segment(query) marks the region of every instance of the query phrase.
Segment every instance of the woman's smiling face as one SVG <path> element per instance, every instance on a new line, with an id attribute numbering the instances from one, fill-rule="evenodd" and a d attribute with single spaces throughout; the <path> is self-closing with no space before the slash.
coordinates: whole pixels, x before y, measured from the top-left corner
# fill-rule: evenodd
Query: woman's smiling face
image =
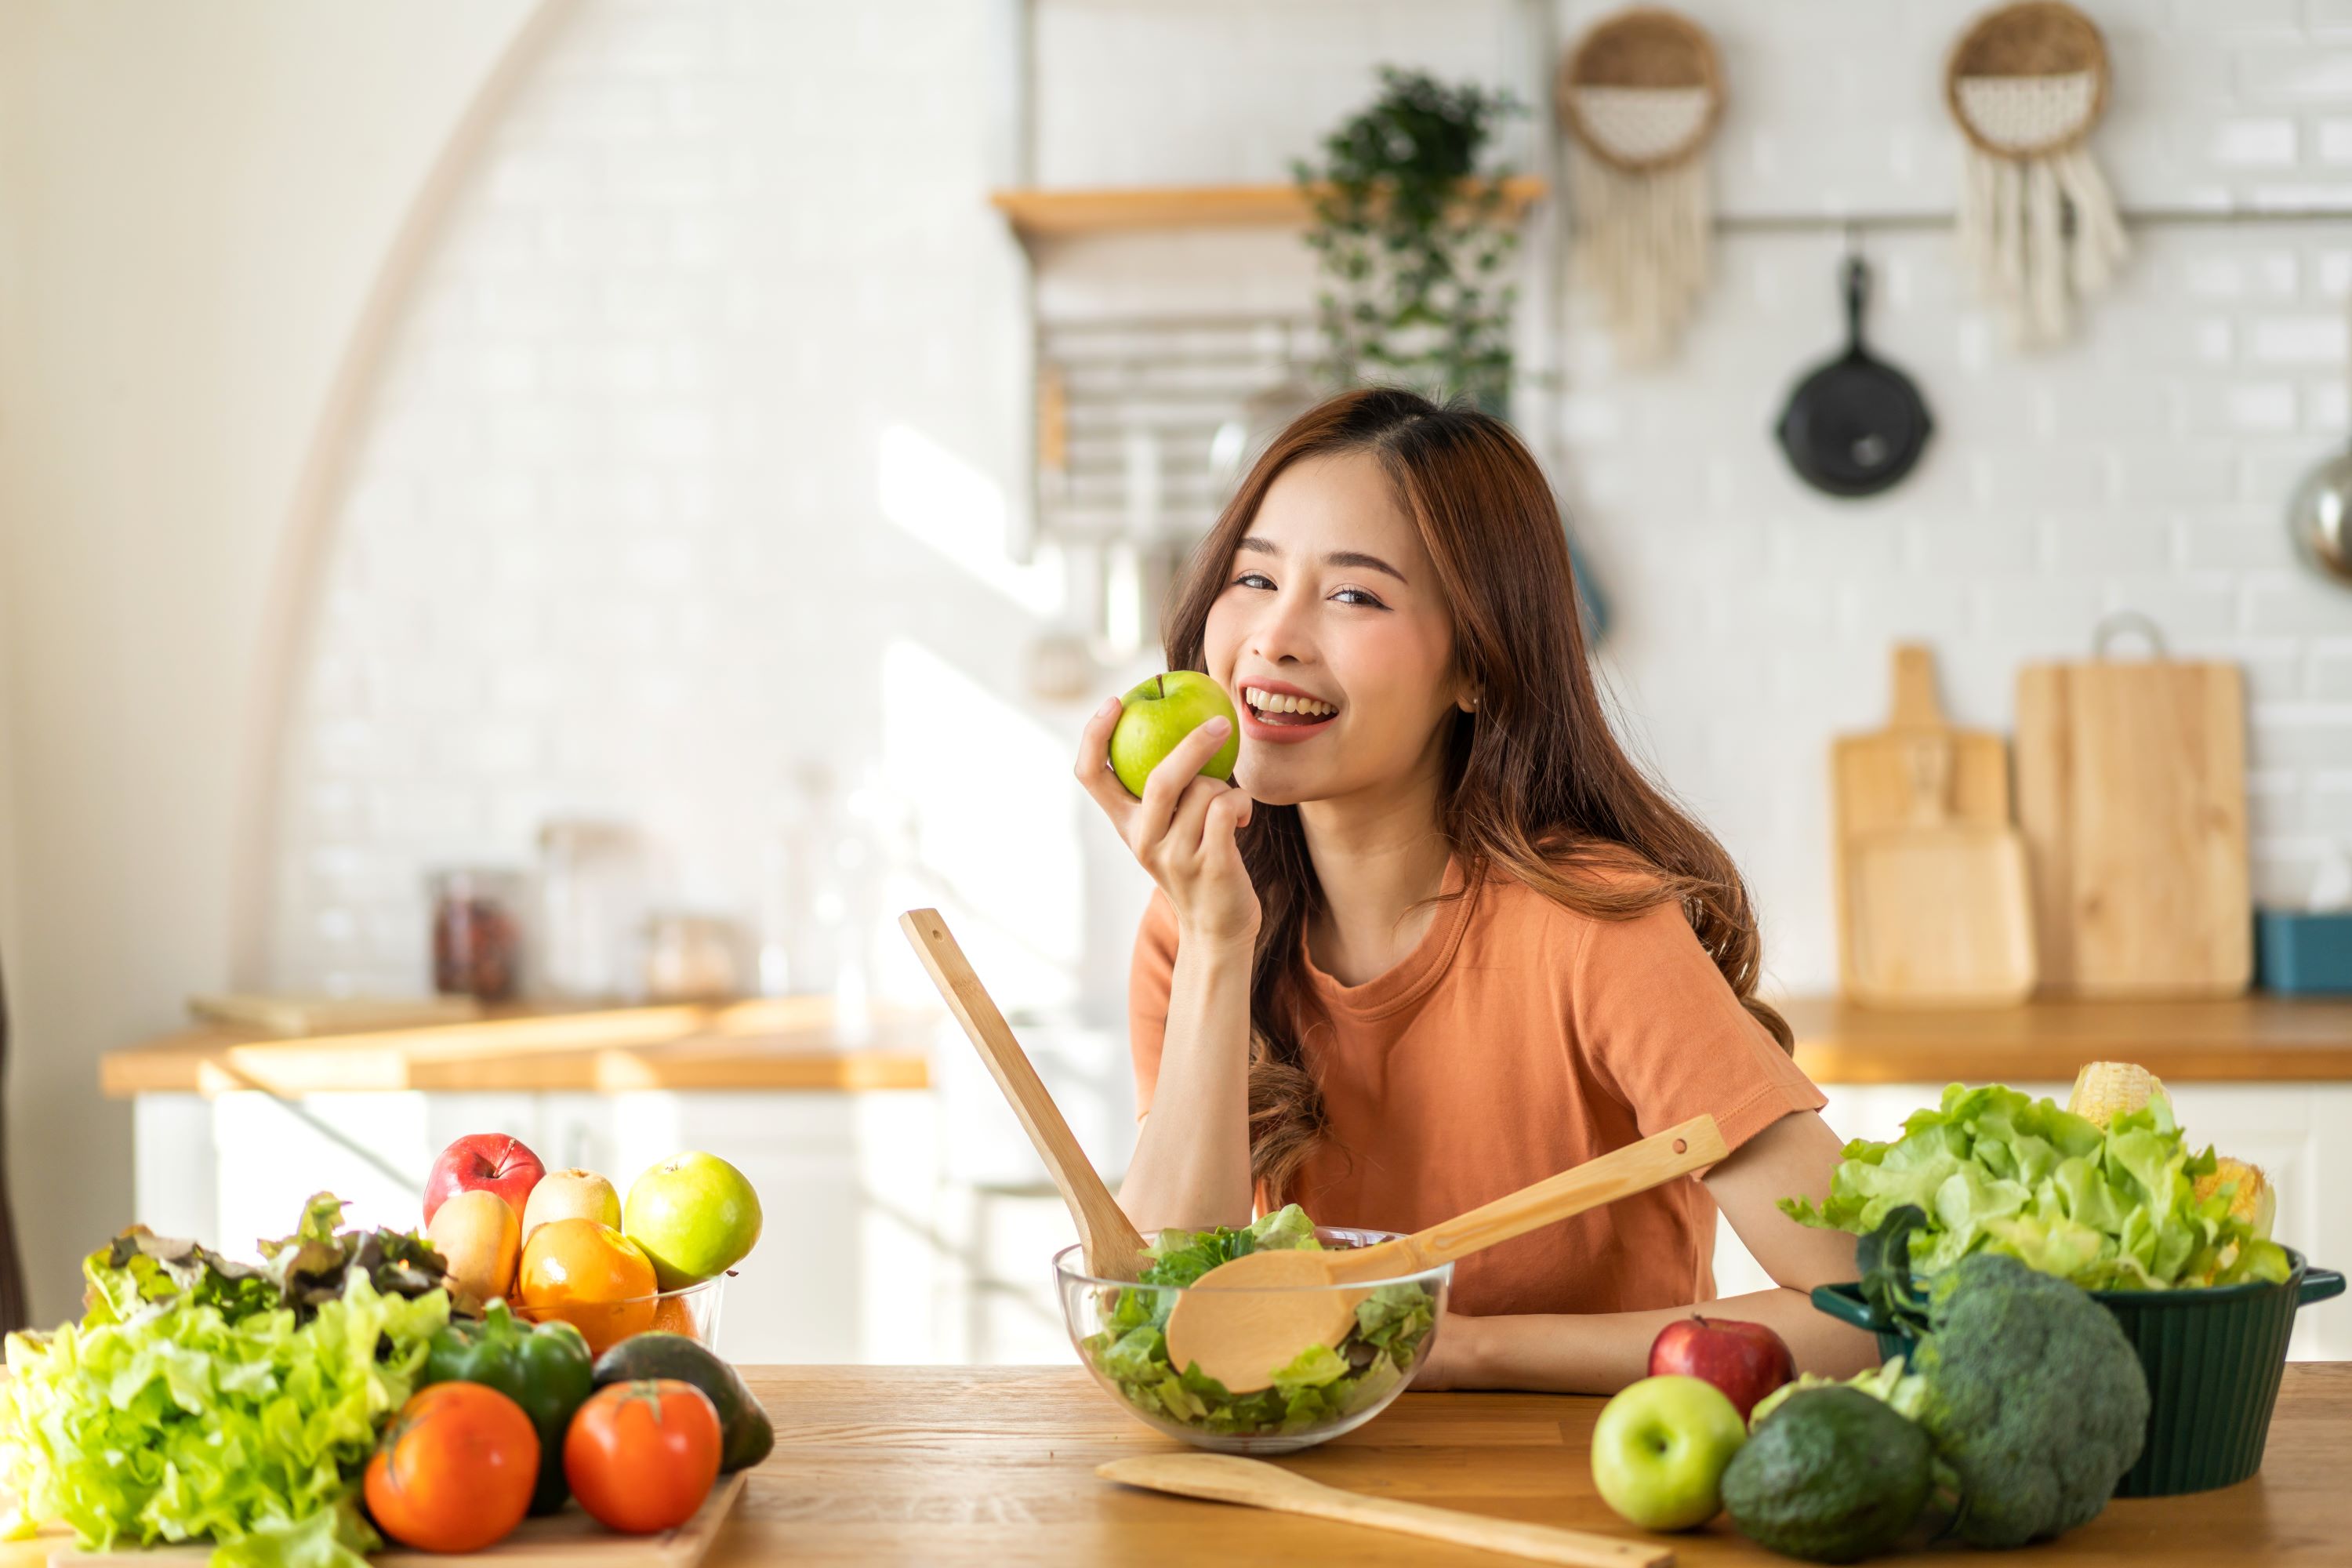
<path id="1" fill-rule="evenodd" d="M 1207 670 L 1235 701 L 1244 733 L 1234 780 L 1255 799 L 1280 805 L 1328 799 L 1397 785 L 1434 755 L 1441 721 L 1470 699 L 1454 662 L 1450 615 L 1427 551 L 1377 458 L 1360 452 L 1303 458 L 1273 481 L 1227 566 L 1225 584 L 1208 613 L 1202 643 Z"/>

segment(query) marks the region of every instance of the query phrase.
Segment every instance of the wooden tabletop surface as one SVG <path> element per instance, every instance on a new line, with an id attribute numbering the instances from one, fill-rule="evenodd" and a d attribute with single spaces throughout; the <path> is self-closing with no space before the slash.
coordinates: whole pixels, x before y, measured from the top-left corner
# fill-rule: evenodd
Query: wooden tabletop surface
<path id="1" fill-rule="evenodd" d="M 1078 1368 L 751 1367 L 745 1374 L 774 1418 L 779 1442 L 707 1561 L 709 1568 L 774 1563 L 947 1568 L 1209 1564 L 1223 1568 L 1318 1563 L 1490 1568 L 1511 1560 L 1384 1532 L 1122 1489 L 1097 1479 L 1093 1468 L 1110 1458 L 1178 1450 L 1181 1446 L 1132 1418 Z M 1635 1536 L 1593 1493 L 1588 1441 L 1601 1399 L 1528 1394 L 1410 1394 L 1364 1429 L 1279 1462 L 1328 1485 L 1500 1517 Z M 2174 1564 L 2345 1564 L 2352 1560 L 2352 1526 L 2343 1510 L 2352 1447 L 2352 1363 L 2289 1365 L 2262 1474 L 2234 1488 L 2177 1498 L 2116 1501 L 2093 1523 L 2016 1562 L 2155 1568 Z M 1702 1532 L 1671 1538 L 1678 1563 L 1787 1563 L 1737 1536 L 1721 1519 Z M 1986 1553 L 1956 1549 L 1889 1560 L 1990 1563 Z"/>
<path id="2" fill-rule="evenodd" d="M 783 1563 L 845 1568 L 1287 1568 L 1303 1563 L 1494 1568 L 1515 1560 L 1382 1531 L 1125 1489 L 1096 1478 L 1095 1466 L 1112 1458 L 1185 1450 L 1129 1416 L 1079 1368 L 753 1367 L 741 1369 L 777 1426 L 778 1443 L 716 1541 L 702 1568 L 751 1568 Z M 1588 1443 L 1601 1399 L 1528 1394 L 1408 1394 L 1364 1429 L 1277 1462 L 1314 1479 L 1355 1492 L 1671 1544 L 1678 1564 L 1789 1563 L 1738 1536 L 1723 1519 L 1690 1534 L 1646 1538 L 1612 1514 L 1591 1488 Z M 2215 1563 L 2341 1568 L 2352 1560 L 2344 1501 L 2352 1445 L 2352 1362 L 2289 1364 L 2261 1474 L 2233 1488 L 2175 1498 L 2115 1500 L 2092 1524 L 2011 1560 L 1960 1547 L 1887 1557 L 1888 1563 L 2050 1564 L 2054 1568 L 2208 1568 Z M 0 1568 L 36 1568 L 65 1542 L 57 1533 L 0 1545 Z"/>

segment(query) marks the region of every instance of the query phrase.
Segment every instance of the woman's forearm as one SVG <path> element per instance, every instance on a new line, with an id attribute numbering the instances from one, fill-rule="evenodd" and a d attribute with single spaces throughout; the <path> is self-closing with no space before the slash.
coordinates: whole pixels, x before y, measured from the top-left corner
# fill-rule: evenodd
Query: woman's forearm
<path id="1" fill-rule="evenodd" d="M 1803 1291 L 1775 1289 L 1683 1308 L 1595 1315 L 1531 1315 L 1470 1318 L 1449 1316 L 1439 1336 L 1444 1386 L 1610 1394 L 1647 1374 L 1650 1345 L 1661 1329 L 1692 1314 L 1764 1323 L 1788 1342 L 1799 1371 L 1845 1378 L 1878 1362 L 1871 1337 L 1819 1312 Z M 1448 1333 L 1456 1337 L 1451 1347 L 1442 1343 Z"/>
<path id="2" fill-rule="evenodd" d="M 1244 1225 L 1251 1218 L 1253 1204 L 1248 1131 L 1249 990 L 1254 946 L 1249 941 L 1217 943 L 1180 937 L 1173 970 L 1160 1074 L 1118 1201 L 1140 1229 Z"/>

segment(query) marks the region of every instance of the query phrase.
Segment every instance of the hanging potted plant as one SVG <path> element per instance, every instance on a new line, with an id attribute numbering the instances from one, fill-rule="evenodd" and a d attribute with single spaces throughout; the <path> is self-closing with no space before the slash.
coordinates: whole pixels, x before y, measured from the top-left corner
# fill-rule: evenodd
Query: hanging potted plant
<path id="1" fill-rule="evenodd" d="M 1498 122 L 1521 110 L 1509 94 L 1470 84 L 1449 88 L 1424 73 L 1383 67 L 1381 95 L 1324 138 L 1320 161 L 1297 160 L 1292 167 L 1312 214 L 1306 243 L 1318 253 L 1324 279 L 1318 310 L 1328 354 L 1323 371 L 1336 386 L 1374 382 L 1405 384 L 1438 398 L 1464 397 L 1498 416 L 1507 410 L 1513 363 L 1509 330 L 1517 290 L 1506 268 L 1518 236 L 1503 184 L 1507 169 L 1478 166 Z"/>

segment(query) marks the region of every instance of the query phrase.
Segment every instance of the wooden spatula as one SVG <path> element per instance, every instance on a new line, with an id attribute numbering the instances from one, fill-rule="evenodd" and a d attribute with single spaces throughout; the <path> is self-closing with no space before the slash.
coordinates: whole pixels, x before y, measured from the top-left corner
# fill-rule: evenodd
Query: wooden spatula
<path id="1" fill-rule="evenodd" d="M 898 922 L 947 1003 L 999 1084 L 1062 1194 L 1077 1228 L 1088 1273 L 1101 1279 L 1134 1281 L 1144 1265 L 1145 1242 L 1089 1162 L 1008 1026 L 935 909 L 903 912 Z"/>
<path id="2" fill-rule="evenodd" d="M 1235 1395 L 1270 1387 L 1274 1373 L 1316 1344 L 1334 1345 L 1346 1337 L 1364 1293 L 1316 1288 L 1395 1278 L 1431 1268 L 1720 1161 L 1727 1152 L 1713 1117 L 1701 1115 L 1413 1235 L 1357 1249 L 1277 1249 L 1244 1254 L 1209 1271 L 1180 1296 L 1165 1328 L 1167 1352 L 1173 1367 L 1193 1363 Z"/>
<path id="3" fill-rule="evenodd" d="M 1097 1475 L 1121 1484 L 1207 1500 L 1257 1507 L 1376 1528 L 1572 1568 L 1672 1568 L 1674 1552 L 1655 1543 L 1483 1516 L 1394 1500 L 1368 1497 L 1326 1486 L 1266 1462 L 1230 1455 L 1183 1453 L 1124 1458 L 1098 1466 Z"/>

